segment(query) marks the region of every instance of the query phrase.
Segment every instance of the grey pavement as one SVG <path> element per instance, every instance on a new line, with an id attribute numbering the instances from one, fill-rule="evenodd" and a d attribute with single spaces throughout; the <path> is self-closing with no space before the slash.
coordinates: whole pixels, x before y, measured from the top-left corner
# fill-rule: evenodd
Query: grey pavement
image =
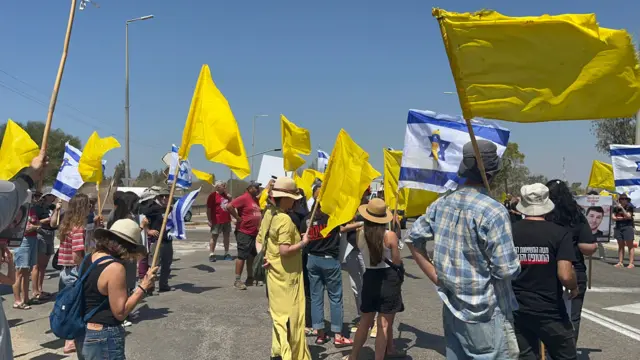
<path id="1" fill-rule="evenodd" d="M 234 262 L 221 260 L 222 250 L 218 249 L 219 259 L 216 263 L 208 263 L 208 231 L 195 229 L 188 233 L 189 241 L 174 242 L 176 253 L 171 284 L 177 290 L 147 298 L 139 307 L 139 316 L 127 330 L 126 348 L 128 359 L 268 359 L 271 340 L 271 327 L 264 287 L 251 287 L 245 291 L 235 290 L 232 285 L 234 278 Z M 579 346 L 582 359 L 640 359 L 640 269 L 617 269 L 612 266 L 615 260 L 611 259 L 610 264 L 597 260 L 593 261 L 593 289 L 587 293 Z M 396 317 L 394 336 L 398 347 L 407 351 L 407 359 L 442 359 L 444 351 L 441 310 L 442 304 L 433 287 L 416 266 L 405 248 L 404 253 L 407 273 L 403 294 L 406 310 Z M 63 341 L 56 339 L 49 329 L 48 317 L 52 303 L 35 306 L 29 311 L 13 310 L 10 288 L 0 288 L 6 300 L 3 305 L 10 323 L 16 359 L 55 360 L 65 358 L 62 353 Z M 308 338 L 313 359 L 339 359 L 349 350 L 334 348 L 332 344 L 317 346 Z M 345 324 L 357 315 L 346 273 L 344 278 Z M 45 290 L 53 293 L 57 288 L 57 274 L 50 272 L 54 277 L 46 281 Z M 369 339 L 360 359 L 373 358 L 373 339 Z M 327 300 L 325 316 L 329 315 Z M 232 254 L 236 253 L 232 239 Z M 608 256 L 615 256 L 610 249 Z"/>

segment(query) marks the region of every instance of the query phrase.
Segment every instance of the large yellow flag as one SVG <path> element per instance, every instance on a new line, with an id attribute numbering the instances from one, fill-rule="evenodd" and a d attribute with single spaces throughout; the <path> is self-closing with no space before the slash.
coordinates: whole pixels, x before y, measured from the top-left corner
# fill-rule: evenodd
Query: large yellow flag
<path id="1" fill-rule="evenodd" d="M 119 143 L 115 138 L 111 137 L 100 138 L 97 132 L 94 131 L 87 141 L 82 152 L 78 166 L 78 170 L 84 182 L 91 182 L 100 183 L 103 178 L 102 158 L 110 150 L 121 147 Z"/>
<path id="2" fill-rule="evenodd" d="M 524 17 L 508 17 L 493 11 L 482 11 L 475 13 L 454 13 L 434 8 L 433 14 L 438 20 L 465 118 L 481 117 L 518 122 L 535 122 L 561 120 L 599 119 L 632 116 L 640 107 L 640 69 L 630 35 L 625 30 L 616 30 L 598 27 L 595 14 Z"/>
<path id="3" fill-rule="evenodd" d="M 207 173 L 203 171 L 198 170 L 194 168 L 191 169 L 193 175 L 198 179 L 202 181 L 206 182 L 212 185 L 214 184 L 215 178 L 213 174 Z"/>
<path id="4" fill-rule="evenodd" d="M 353 141 L 345 130 L 341 129 L 334 145 L 324 177 L 324 181 L 319 196 L 322 212 L 328 215 L 329 219 L 327 227 L 320 232 L 325 237 L 335 228 L 351 221 L 354 217 L 359 206 L 364 193 L 374 179 L 382 175 L 368 163 L 369 154 Z"/>
<path id="5" fill-rule="evenodd" d="M 205 151 L 205 157 L 210 161 L 226 165 L 242 180 L 250 174 L 250 167 L 237 123 L 229 105 L 226 99 L 213 82 L 208 65 L 204 64 L 202 68 L 197 82 L 189 112 L 182 135 L 182 143 L 178 152 L 181 159 L 187 159 L 192 145 L 199 144 L 203 146 Z"/>
<path id="6" fill-rule="evenodd" d="M 324 174 L 316 170 L 312 169 L 305 169 L 302 174 L 302 176 L 298 176 L 294 171 L 294 180 L 298 188 L 303 190 L 305 195 L 307 199 L 311 199 L 313 197 L 312 188 L 316 178 L 323 182 L 324 178 Z"/>
<path id="7" fill-rule="evenodd" d="M 13 121 L 9 119 L 6 124 L 5 131 L 0 149 L 0 180 L 10 180 L 23 169 L 29 166 L 31 162 L 39 153 L 39 147 L 31 138 L 28 133 Z"/>
<path id="8" fill-rule="evenodd" d="M 616 191 L 614 179 L 613 169 L 612 165 L 600 161 L 594 160 L 593 163 L 589 180 L 588 187 L 592 188 L 596 188 L 605 189 L 611 191 Z"/>
<path id="9" fill-rule="evenodd" d="M 307 129 L 301 128 L 288 120 L 285 116 L 281 114 L 281 123 L 282 149 L 284 160 L 284 171 L 294 171 L 304 165 L 305 160 L 297 154 L 309 155 L 311 152 L 311 144 L 309 131 Z"/>
<path id="10" fill-rule="evenodd" d="M 438 198 L 439 194 L 434 192 L 418 189 L 402 188 L 398 195 L 398 187 L 400 171 L 402 159 L 402 151 L 396 150 L 383 149 L 384 159 L 384 191 L 385 203 L 391 210 L 395 209 L 396 203 L 396 193 L 398 196 L 398 210 L 404 210 L 404 217 L 413 217 L 423 215 L 430 204 Z"/>

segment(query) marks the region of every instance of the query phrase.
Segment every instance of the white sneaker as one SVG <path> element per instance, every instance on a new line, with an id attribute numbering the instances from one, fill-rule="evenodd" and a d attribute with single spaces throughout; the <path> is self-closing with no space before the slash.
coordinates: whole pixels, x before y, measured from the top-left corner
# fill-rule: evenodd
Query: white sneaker
<path id="1" fill-rule="evenodd" d="M 132 322 L 128 321 L 129 320 L 125 320 L 122 324 L 123 327 L 129 327 L 133 325 Z"/>

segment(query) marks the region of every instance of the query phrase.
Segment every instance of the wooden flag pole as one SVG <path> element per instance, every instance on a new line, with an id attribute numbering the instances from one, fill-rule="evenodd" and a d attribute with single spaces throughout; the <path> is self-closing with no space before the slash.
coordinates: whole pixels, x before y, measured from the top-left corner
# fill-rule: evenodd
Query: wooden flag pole
<path id="1" fill-rule="evenodd" d="M 97 209 L 99 210 L 98 215 L 99 216 L 101 215 L 102 203 L 100 195 L 100 182 L 96 183 L 97 199 L 98 205 Z"/>
<path id="2" fill-rule="evenodd" d="M 318 206 L 319 202 L 320 202 L 320 198 L 318 197 L 315 202 L 312 211 L 309 222 L 309 224 L 307 227 L 307 229 L 304 235 L 308 235 L 309 231 L 312 226 L 313 222 Z"/>
<path id="3" fill-rule="evenodd" d="M 545 360 L 546 358 L 546 350 L 545 346 L 543 342 L 540 342 L 540 350 L 541 360 Z"/>
<path id="4" fill-rule="evenodd" d="M 160 247 L 161 247 L 169 214 L 171 210 L 171 206 L 173 199 L 179 172 L 180 167 L 179 165 L 175 167 L 174 176 L 174 180 L 171 186 L 170 190 L 169 197 L 162 224 L 157 242 L 151 267 L 152 268 L 156 266 L 158 261 Z M 180 159 L 178 159 L 178 164 L 180 164 Z"/>
<path id="5" fill-rule="evenodd" d="M 593 257 L 591 256 L 589 256 L 588 261 L 588 288 L 590 291 L 592 284 L 592 261 Z"/>
<path id="6" fill-rule="evenodd" d="M 482 177 L 483 182 L 487 190 L 490 191 L 490 186 L 486 175 L 484 163 L 481 155 L 479 149 L 473 128 L 472 129 L 471 119 L 465 119 L 472 144 L 474 151 L 477 163 Z"/>
<path id="7" fill-rule="evenodd" d="M 98 214 L 101 215 L 105 204 L 108 199 L 112 189 L 115 182 L 115 173 L 114 176 L 111 181 L 106 193 L 105 197 L 105 201 L 103 202 L 102 206 L 99 206 L 99 210 Z"/>
<path id="8" fill-rule="evenodd" d="M 68 53 L 68 50 L 72 28 L 75 16 L 77 0 L 71 0 L 71 5 L 62 54 L 50 102 L 41 145 L 41 150 L 46 151 L 48 142 L 48 138 L 56 105 L 59 90 L 65 66 Z"/>

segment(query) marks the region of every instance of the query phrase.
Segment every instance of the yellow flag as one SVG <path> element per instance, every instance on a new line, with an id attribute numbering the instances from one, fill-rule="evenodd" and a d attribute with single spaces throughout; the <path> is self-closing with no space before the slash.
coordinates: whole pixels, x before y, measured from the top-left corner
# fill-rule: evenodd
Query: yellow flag
<path id="1" fill-rule="evenodd" d="M 577 15 L 573 14 L 552 16 L 508 17 L 493 11 L 482 11 L 475 13 L 454 13 L 434 8 L 433 14 L 438 20 L 453 74 L 464 117 L 468 119 L 480 117 L 525 123 L 560 120 L 600 119 L 632 116 L 640 107 L 640 69 L 630 35 L 625 30 L 616 30 L 598 27 L 595 14 Z"/>
<path id="2" fill-rule="evenodd" d="M 6 125 L 2 143 L 0 147 L 0 180 L 10 180 L 23 169 L 29 166 L 31 162 L 39 153 L 39 147 L 31 138 L 28 133 L 13 121 L 9 119 Z"/>
<path id="3" fill-rule="evenodd" d="M 212 185 L 214 184 L 215 178 L 213 174 L 208 173 L 192 168 L 191 170 L 193 175 L 198 179 L 202 181 L 206 182 Z"/>
<path id="4" fill-rule="evenodd" d="M 210 161 L 226 165 L 242 180 L 250 174 L 250 167 L 237 123 L 226 99 L 213 82 L 208 65 L 204 64 L 197 82 L 189 112 L 182 135 L 182 143 L 178 152 L 181 159 L 187 159 L 192 145 L 201 144 L 204 148 L 206 158 Z"/>
<path id="5" fill-rule="evenodd" d="M 303 172 L 301 177 L 294 172 L 294 180 L 298 188 L 303 190 L 305 195 L 307 199 L 311 199 L 313 197 L 312 188 L 314 183 L 316 179 L 324 180 L 324 174 L 316 170 L 312 169 L 305 169 Z"/>
<path id="6" fill-rule="evenodd" d="M 588 187 L 593 188 L 597 188 L 615 191 L 615 185 L 614 178 L 613 169 L 612 165 L 600 161 L 594 160 L 593 163 L 589 180 Z"/>
<path id="7" fill-rule="evenodd" d="M 353 141 L 345 130 L 341 129 L 330 157 L 324 177 L 324 181 L 319 196 L 322 212 L 328 215 L 329 219 L 327 227 L 321 231 L 322 236 L 327 236 L 332 230 L 341 225 L 350 222 L 354 217 L 359 206 L 364 193 L 374 179 L 382 175 L 368 163 L 369 154 Z"/>
<path id="8" fill-rule="evenodd" d="M 304 165 L 305 160 L 297 154 L 309 155 L 311 152 L 311 144 L 309 131 L 307 129 L 301 128 L 289 121 L 285 116 L 281 114 L 281 125 L 282 145 L 282 149 L 284 160 L 284 171 L 294 171 Z"/>
<path id="9" fill-rule="evenodd" d="M 82 152 L 78 166 L 78 170 L 84 182 L 91 182 L 100 183 L 103 178 L 102 158 L 110 150 L 121 147 L 119 143 L 115 138 L 111 137 L 100 138 L 97 132 L 94 131 L 87 141 Z"/>
<path id="10" fill-rule="evenodd" d="M 402 151 L 385 149 L 383 150 L 384 158 L 384 191 L 385 203 L 391 210 L 395 209 L 396 203 L 396 195 L 398 192 L 399 179 L 402 157 Z M 438 198 L 439 194 L 434 192 L 418 189 L 404 188 L 400 190 L 398 198 L 398 210 L 404 210 L 404 217 L 413 217 L 423 215 L 430 204 Z"/>
<path id="11" fill-rule="evenodd" d="M 267 189 L 264 189 L 261 193 L 259 200 L 259 205 L 262 210 L 263 210 L 266 208 L 268 196 L 268 192 Z"/>

